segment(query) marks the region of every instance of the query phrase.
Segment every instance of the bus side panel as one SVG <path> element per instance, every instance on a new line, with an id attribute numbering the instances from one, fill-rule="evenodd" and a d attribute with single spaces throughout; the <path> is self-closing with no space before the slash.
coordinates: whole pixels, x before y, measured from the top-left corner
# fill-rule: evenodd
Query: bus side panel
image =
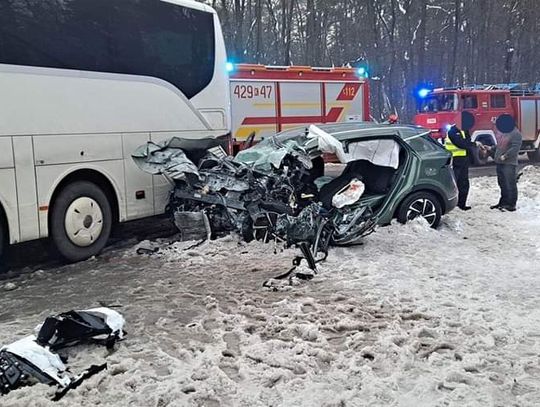
<path id="1" fill-rule="evenodd" d="M 97 135 L 69 135 L 47 136 L 34 136 L 34 144 L 36 165 L 47 165 L 84 162 L 122 159 L 122 138 L 120 134 L 99 134 Z"/>
<path id="2" fill-rule="evenodd" d="M 292 128 L 301 126 L 305 124 L 312 124 L 322 123 L 326 121 L 322 116 L 321 90 L 321 86 L 320 82 L 307 82 L 280 82 L 280 88 L 281 110 L 281 130 L 286 130 Z"/>
<path id="3" fill-rule="evenodd" d="M 268 81 L 245 81 L 231 80 L 230 85 L 231 105 L 233 136 L 236 141 L 244 141 L 254 130 L 257 139 L 277 133 L 276 86 L 274 82 Z"/>
<path id="4" fill-rule="evenodd" d="M 150 139 L 150 133 L 134 133 L 132 134 L 124 134 L 122 138 L 124 162 L 125 186 L 125 193 L 127 205 L 127 216 L 129 220 L 155 215 L 154 203 L 152 175 L 146 173 L 136 166 L 131 157 L 136 148 L 147 143 Z M 136 196 L 137 191 L 144 191 L 144 198 Z"/>
<path id="5" fill-rule="evenodd" d="M 9 168 L 14 168 L 13 150 L 11 137 L 0 137 L 0 169 Z"/>
<path id="6" fill-rule="evenodd" d="M 365 101 L 364 94 L 364 84 L 357 82 L 329 82 L 325 84 L 326 88 L 326 107 L 327 115 L 331 116 L 329 122 L 360 121 L 364 121 L 365 116 L 364 105 Z"/>
<path id="7" fill-rule="evenodd" d="M 175 131 L 179 130 L 206 133 L 210 131 L 204 118 L 178 89 L 160 79 L 149 77 L 69 70 L 12 66 L 0 64 L 0 88 L 6 97 L 0 98 L 0 109 L 2 116 L 0 123 L 0 135 L 87 134 L 160 131 Z M 223 130 L 219 130 L 217 135 L 223 135 Z M 223 100 L 220 94 L 217 99 Z"/>
<path id="8" fill-rule="evenodd" d="M 56 188 L 65 177 L 74 172 L 80 170 L 93 170 L 105 176 L 112 185 L 119 203 L 119 221 L 123 221 L 127 220 L 126 211 L 126 202 L 124 192 L 126 188 L 123 175 L 124 165 L 123 160 L 111 160 L 107 161 L 100 161 L 75 164 L 46 165 L 36 167 L 36 176 L 38 187 L 38 195 L 40 206 L 44 208 L 48 208 L 53 194 Z M 43 210 L 39 212 L 40 232 L 40 237 L 48 237 L 48 210 Z"/>
<path id="9" fill-rule="evenodd" d="M 17 195 L 15 177 L 13 150 L 11 137 L 0 137 L 0 151 L 2 152 L 0 155 L 0 204 L 3 208 L 7 218 L 7 222 L 9 229 L 10 243 L 15 243 L 19 241 L 19 222 L 17 208 Z"/>
<path id="10" fill-rule="evenodd" d="M 39 238 L 38 207 L 36 189 L 36 182 L 34 168 L 33 144 L 31 136 L 18 136 L 13 138 L 13 145 L 16 183 L 17 189 L 17 199 L 19 211 L 19 220 L 20 240 L 25 241 Z"/>
<path id="11" fill-rule="evenodd" d="M 12 244 L 20 242 L 19 226 L 20 228 L 17 208 L 17 192 L 15 182 L 15 173 L 14 169 L 0 169 L 0 203 L 3 208 L 6 215 L 9 229 L 9 242 Z"/>

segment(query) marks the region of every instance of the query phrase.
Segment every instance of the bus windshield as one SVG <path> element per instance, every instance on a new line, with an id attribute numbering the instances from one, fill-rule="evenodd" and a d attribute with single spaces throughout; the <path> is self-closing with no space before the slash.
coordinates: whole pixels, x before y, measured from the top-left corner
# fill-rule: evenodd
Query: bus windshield
<path id="1" fill-rule="evenodd" d="M 456 94 L 432 94 L 423 99 L 420 108 L 419 112 L 422 113 L 434 112 L 445 111 L 455 111 L 457 107 L 457 99 Z"/>

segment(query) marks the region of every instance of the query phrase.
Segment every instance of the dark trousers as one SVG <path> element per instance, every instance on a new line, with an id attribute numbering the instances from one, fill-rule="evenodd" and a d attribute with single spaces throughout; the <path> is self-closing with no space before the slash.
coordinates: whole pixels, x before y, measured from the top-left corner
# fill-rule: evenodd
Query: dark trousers
<path id="1" fill-rule="evenodd" d="M 458 195 L 458 207 L 465 207 L 469 191 L 470 186 L 469 179 L 469 161 L 468 157 L 454 157 L 453 162 L 453 169 L 459 194 Z"/>
<path id="2" fill-rule="evenodd" d="M 497 164 L 496 168 L 498 183 L 500 190 L 501 194 L 499 202 L 499 206 L 515 207 L 517 202 L 518 197 L 517 180 L 517 166 L 508 164 Z"/>

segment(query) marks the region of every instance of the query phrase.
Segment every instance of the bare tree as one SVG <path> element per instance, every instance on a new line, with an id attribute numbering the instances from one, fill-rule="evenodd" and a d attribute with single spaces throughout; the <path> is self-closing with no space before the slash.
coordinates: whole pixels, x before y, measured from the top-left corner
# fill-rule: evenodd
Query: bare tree
<path id="1" fill-rule="evenodd" d="M 540 62 L 540 50 L 536 43 L 540 28 L 540 8 L 535 0 L 205 0 L 216 8 L 220 16 L 229 53 L 239 62 L 256 62 L 268 64 L 304 64 L 322 66 L 369 63 L 371 75 L 377 79 L 372 82 L 372 110 L 377 118 L 383 116 L 396 109 L 404 118 L 410 118 L 415 108 L 414 89 L 421 83 L 431 83 L 435 86 L 451 86 L 463 84 L 511 81 L 523 82 L 538 81 L 537 67 Z"/>

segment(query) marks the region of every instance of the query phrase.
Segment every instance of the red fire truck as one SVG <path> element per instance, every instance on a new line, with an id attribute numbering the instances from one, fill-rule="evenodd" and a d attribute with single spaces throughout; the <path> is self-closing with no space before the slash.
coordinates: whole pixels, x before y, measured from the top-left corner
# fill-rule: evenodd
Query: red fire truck
<path id="1" fill-rule="evenodd" d="M 495 121 L 500 114 L 509 114 L 514 117 L 523 137 L 522 152 L 527 152 L 530 160 L 535 161 L 540 161 L 540 92 L 536 90 L 529 90 L 521 85 L 485 85 L 460 88 L 441 88 L 430 91 L 423 89 L 419 91 L 419 108 L 415 118 L 415 123 L 431 130 L 434 138 L 442 142 L 451 123 L 461 126 L 460 119 L 462 111 L 469 111 L 475 116 L 475 125 L 471 132 L 472 139 L 490 145 L 496 145 L 495 130 Z M 476 157 L 477 164 L 481 164 L 486 161 Z"/>
<path id="2" fill-rule="evenodd" d="M 280 67 L 248 64 L 231 65 L 230 85 L 232 123 L 232 134 L 237 144 L 243 142 L 254 131 L 256 140 L 283 130 L 308 124 L 316 124 L 349 121 L 370 121 L 369 102 L 369 87 L 367 79 L 355 68 L 317 68 L 301 66 Z"/>

